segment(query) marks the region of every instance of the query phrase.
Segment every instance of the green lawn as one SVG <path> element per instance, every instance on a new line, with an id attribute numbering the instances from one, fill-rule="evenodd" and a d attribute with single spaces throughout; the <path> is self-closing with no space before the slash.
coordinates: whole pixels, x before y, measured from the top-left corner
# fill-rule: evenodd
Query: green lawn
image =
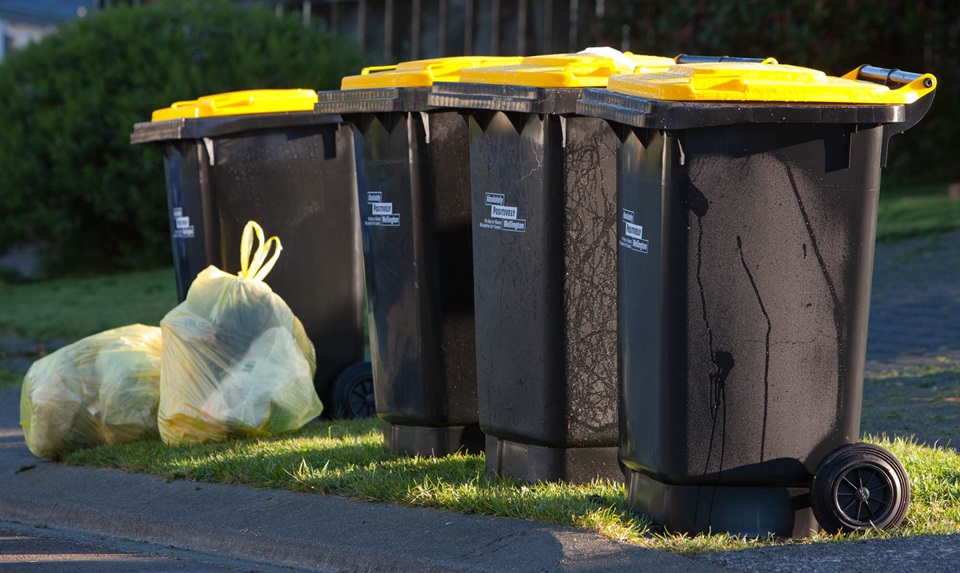
<path id="1" fill-rule="evenodd" d="M 9 370 L 10 369 L 0 368 L 0 389 L 3 389 L 15 387 L 19 387 L 23 378 L 23 374 Z"/>
<path id="2" fill-rule="evenodd" d="M 877 240 L 886 241 L 929 235 L 949 231 L 960 230 L 960 198 L 950 198 L 946 184 L 916 187 L 896 187 L 884 188 L 881 192 L 878 214 Z"/>
<path id="3" fill-rule="evenodd" d="M 155 441 L 97 448 L 73 453 L 65 463 L 106 467 L 158 475 L 170 479 L 183 479 L 344 496 L 365 501 L 386 502 L 466 513 L 518 518 L 590 529 L 616 540 L 683 553 L 712 550 L 728 550 L 778 543 L 802 543 L 879 537 L 950 533 L 960 530 L 960 456 L 954 450 L 926 447 L 901 439 L 869 439 L 893 451 L 907 468 L 913 489 L 913 501 L 904 526 L 895 532 L 833 537 L 822 534 L 806 540 L 782 541 L 740 538 L 725 534 L 688 536 L 651 530 L 648 521 L 625 510 L 622 486 L 599 480 L 582 487 L 562 484 L 525 484 L 512 480 L 492 480 L 485 476 L 483 456 L 459 455 L 436 459 L 399 457 L 384 451 L 378 421 L 316 422 L 288 437 L 241 440 L 217 444 L 171 447 Z"/>
<path id="4" fill-rule="evenodd" d="M 60 339 L 73 340 L 108 329 L 135 323 L 158 325 L 160 320 L 176 303 L 175 277 L 172 268 L 87 278 L 68 278 L 36 283 L 12 284 L 0 283 L 0 330 L 39 340 Z"/>

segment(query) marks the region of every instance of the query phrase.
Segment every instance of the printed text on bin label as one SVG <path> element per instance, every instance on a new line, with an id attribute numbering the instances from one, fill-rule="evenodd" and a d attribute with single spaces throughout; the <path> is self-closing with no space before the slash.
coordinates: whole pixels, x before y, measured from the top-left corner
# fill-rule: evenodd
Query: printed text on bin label
<path id="1" fill-rule="evenodd" d="M 643 226 L 635 224 L 635 215 L 633 211 L 623 209 L 622 217 L 623 223 L 623 232 L 618 241 L 620 246 L 640 253 L 647 254 L 649 250 L 649 241 L 643 238 Z"/>
<path id="2" fill-rule="evenodd" d="M 397 227 L 400 225 L 400 216 L 393 212 L 393 202 L 383 202 L 383 193 L 380 191 L 370 191 L 366 193 L 367 198 L 367 202 L 370 207 L 370 213 L 363 222 L 364 226 Z"/>
<path id="3" fill-rule="evenodd" d="M 189 216 L 184 216 L 182 208 L 178 207 L 172 210 L 172 216 L 174 224 L 172 235 L 174 239 L 183 239 L 194 238 L 195 234 L 195 228 L 191 225 Z"/>
<path id="4" fill-rule="evenodd" d="M 482 228 L 496 230 L 522 233 L 526 231 L 526 220 L 518 217 L 519 211 L 518 207 L 505 205 L 506 200 L 505 195 L 493 193 L 485 193 L 485 204 L 490 207 L 490 216 L 482 219 L 479 225 Z"/>

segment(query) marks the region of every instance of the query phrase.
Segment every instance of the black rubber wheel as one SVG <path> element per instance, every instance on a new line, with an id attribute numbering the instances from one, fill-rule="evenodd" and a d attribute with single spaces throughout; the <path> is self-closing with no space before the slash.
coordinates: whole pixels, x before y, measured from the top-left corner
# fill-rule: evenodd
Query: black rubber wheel
<path id="1" fill-rule="evenodd" d="M 856 443 L 843 446 L 834 451 L 821 462 L 816 472 L 810 494 L 813 513 L 823 529 L 829 533 L 865 531 L 875 529 L 888 530 L 898 527 L 905 517 L 910 501 L 910 486 L 906 471 L 895 456 L 881 447 L 864 443 Z"/>
<path id="2" fill-rule="evenodd" d="M 332 386 L 331 395 L 333 413 L 337 419 L 349 419 L 369 417 L 376 415 L 372 369 L 370 362 L 362 362 L 351 365 L 338 375 Z"/>

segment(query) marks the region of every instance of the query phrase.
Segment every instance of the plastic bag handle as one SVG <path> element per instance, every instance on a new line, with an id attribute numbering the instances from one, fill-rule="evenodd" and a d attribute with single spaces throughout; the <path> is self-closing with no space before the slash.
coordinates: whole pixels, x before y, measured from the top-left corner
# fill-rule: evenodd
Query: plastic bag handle
<path id="1" fill-rule="evenodd" d="M 282 250 L 282 246 L 278 237 L 273 236 L 264 241 L 264 232 L 260 225 L 251 220 L 246 225 L 242 233 L 240 259 L 241 269 L 238 276 L 261 282 L 273 268 Z M 257 249 L 253 252 L 253 241 L 255 235 L 257 242 Z M 271 245 L 275 245 L 272 256 L 268 259 L 271 249 Z"/>

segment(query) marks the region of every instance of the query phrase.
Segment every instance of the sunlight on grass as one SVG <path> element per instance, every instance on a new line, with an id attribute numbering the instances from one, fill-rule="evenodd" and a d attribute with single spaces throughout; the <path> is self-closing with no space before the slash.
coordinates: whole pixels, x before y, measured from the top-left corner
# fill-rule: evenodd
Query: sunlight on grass
<path id="1" fill-rule="evenodd" d="M 616 540 L 682 553 L 729 550 L 780 543 L 803 543 L 955 532 L 960 528 L 960 456 L 953 450 L 925 447 L 900 438 L 868 437 L 868 441 L 887 447 L 902 460 L 912 478 L 913 502 L 904 526 L 896 532 L 833 537 L 821 534 L 805 540 L 749 539 L 723 534 L 690 536 L 663 532 L 650 527 L 649 521 L 626 510 L 621 485 L 602 480 L 583 485 L 549 483 L 529 484 L 507 479 L 494 481 L 485 475 L 482 455 L 456 455 L 443 458 L 405 458 L 384 451 L 379 422 L 371 420 L 314 423 L 297 433 L 279 438 L 242 440 L 215 444 L 171 447 L 158 442 L 144 442 L 79 451 L 66 459 L 67 463 L 115 468 L 158 475 L 166 478 L 251 485 L 255 487 L 344 496 L 354 499 L 523 519 L 589 529 Z"/>

